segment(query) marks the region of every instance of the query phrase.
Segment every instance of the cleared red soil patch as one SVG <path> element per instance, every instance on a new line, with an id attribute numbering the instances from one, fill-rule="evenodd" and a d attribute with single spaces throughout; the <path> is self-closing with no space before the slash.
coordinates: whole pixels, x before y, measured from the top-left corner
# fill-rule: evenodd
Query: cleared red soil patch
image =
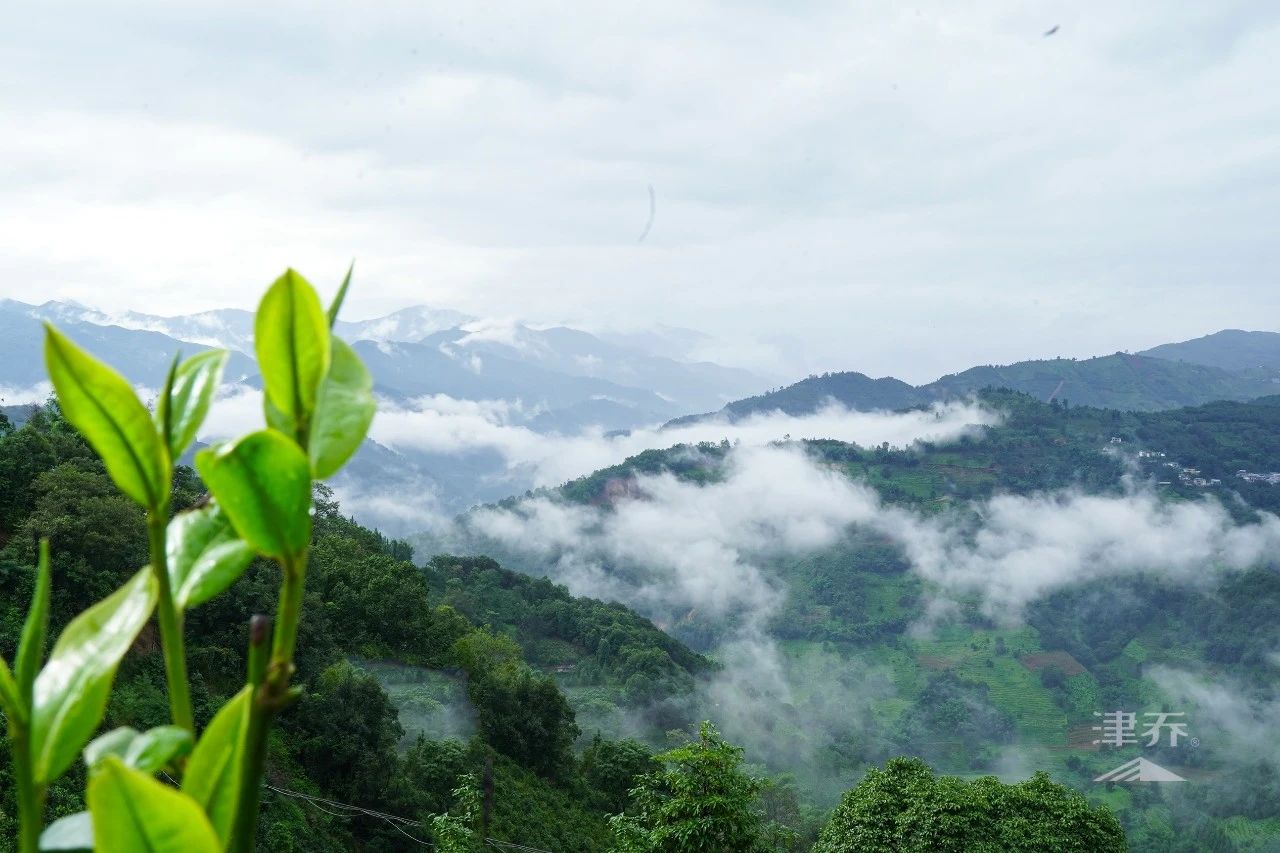
<path id="1" fill-rule="evenodd" d="M 1094 731 L 1091 724 L 1084 723 L 1071 726 L 1066 733 L 1066 749 L 1098 751 L 1101 747 L 1093 741 L 1100 739 L 1100 732 Z"/>

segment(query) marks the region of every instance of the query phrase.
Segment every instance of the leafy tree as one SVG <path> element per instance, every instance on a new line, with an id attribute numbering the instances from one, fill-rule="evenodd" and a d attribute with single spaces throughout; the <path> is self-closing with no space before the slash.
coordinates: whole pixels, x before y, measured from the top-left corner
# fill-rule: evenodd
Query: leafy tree
<path id="1" fill-rule="evenodd" d="M 18 522 L 29 513 L 35 499 L 32 485 L 37 475 L 51 466 L 56 457 L 52 443 L 34 426 L 0 434 L 0 536 L 7 538 Z"/>
<path id="2" fill-rule="evenodd" d="M 633 801 L 632 813 L 614 818 L 615 848 L 620 853 L 716 853 L 763 850 L 768 832 L 757 801 L 765 782 L 742 771 L 743 750 L 725 741 L 709 721 L 700 725 L 698 738 L 653 758 L 663 768 L 641 777 L 631 793 Z"/>
<path id="3" fill-rule="evenodd" d="M 451 810 L 432 816 L 429 822 L 435 847 L 441 853 L 468 853 L 479 849 L 482 842 L 475 830 L 480 810 L 480 791 L 473 776 L 461 776 L 458 781 L 458 787 L 452 792 L 455 805 Z"/>
<path id="4" fill-rule="evenodd" d="M 396 746 L 403 733 L 398 721 L 396 709 L 374 677 L 342 662 L 328 668 L 313 681 L 310 689 L 284 723 L 292 736 L 290 740 L 295 755 L 309 777 L 321 785 L 337 799 L 355 803 L 376 801 L 387 787 L 396 769 Z"/>
<path id="5" fill-rule="evenodd" d="M 29 515 L 18 525 L 8 550 L 15 558 L 24 557 L 38 537 L 49 537 L 51 548 L 59 555 L 58 581 L 53 589 L 52 616 L 56 624 L 65 624 L 71 617 L 109 594 L 148 561 L 146 523 L 144 515 L 135 504 L 119 493 L 100 466 L 80 460 L 60 464 L 38 474 L 31 483 L 34 505 Z"/>
<path id="6" fill-rule="evenodd" d="M 652 752 L 646 745 L 634 740 L 609 741 L 596 734 L 591 743 L 583 752 L 581 759 L 581 771 L 584 780 L 595 793 L 598 802 L 603 810 L 614 813 L 623 812 L 631 802 L 630 792 L 640 777 L 659 769 Z"/>
<path id="7" fill-rule="evenodd" d="M 467 672 L 467 693 L 476 711 L 478 732 L 498 751 L 546 778 L 556 780 L 565 779 L 573 767 L 573 744 L 580 733 L 573 710 L 551 677 L 535 672 L 524 662 L 520 648 L 509 636 L 476 629 L 458 640 L 454 648 L 454 659 Z"/>
<path id="8" fill-rule="evenodd" d="M 952 777 L 937 777 L 920 759 L 899 757 L 888 762 L 883 769 L 872 769 L 858 786 L 847 792 L 822 832 L 813 853 L 971 853 L 975 851 L 1076 851 L 1080 853 L 1107 853 L 1127 851 L 1123 828 L 1106 806 L 1091 807 L 1081 795 L 1051 781 L 1046 774 L 1038 773 L 1026 782 L 1010 785 L 988 776 L 968 782 Z"/>

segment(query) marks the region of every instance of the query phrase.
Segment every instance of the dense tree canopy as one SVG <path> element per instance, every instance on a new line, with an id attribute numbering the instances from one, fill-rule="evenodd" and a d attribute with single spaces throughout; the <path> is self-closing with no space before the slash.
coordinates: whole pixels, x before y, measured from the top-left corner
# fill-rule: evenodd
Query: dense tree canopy
<path id="1" fill-rule="evenodd" d="M 493 765 L 494 790 L 487 835 L 561 851 L 602 851 L 607 837 L 605 814 L 626 803 L 625 789 L 638 770 L 634 745 L 598 741 L 585 774 L 573 748 L 579 733 L 572 710 L 553 678 L 532 668 L 508 631 L 534 643 L 599 624 L 621 627 L 640 656 L 651 652 L 690 679 L 672 660 L 705 665 L 697 656 L 624 607 L 577 599 L 543 582 L 509 614 L 515 623 L 499 622 L 496 632 L 479 627 L 432 591 L 431 574 L 409 563 L 409 547 L 345 519 L 328 490 L 317 488 L 309 577 L 297 657 L 302 699 L 283 714 L 269 754 L 268 775 L 271 785 L 409 817 L 430 826 L 432 817 L 452 809 L 460 776 L 479 778 L 488 763 Z M 54 558 L 52 632 L 148 561 L 142 514 L 113 488 L 100 462 L 52 405 L 35 411 L 20 428 L 0 430 L 0 641 L 13 649 L 32 587 L 33 535 L 50 535 Z M 271 612 L 277 593 L 278 569 L 258 560 L 228 592 L 187 614 L 192 700 L 200 725 L 244 682 L 245 644 L 243 613 Z M 371 658 L 432 667 L 462 681 L 478 735 L 467 742 L 416 739 L 406 746 L 395 708 L 379 681 L 352 662 Z M 404 850 L 405 835 L 379 818 L 333 816 L 297 798 L 268 792 L 264 797 L 259 847 L 273 851 Z M 121 666 L 104 725 L 147 729 L 167 721 L 164 669 L 154 635 L 146 630 Z M 84 769 L 74 769 L 50 790 L 50 819 L 83 809 Z M 12 849 L 12 785 L 7 769 L 0 769 L 0 852 Z M 193 471 L 177 469 L 171 501 L 174 511 L 193 505 L 204 491 Z M 459 600 L 482 602 L 488 587 L 476 577 L 477 594 L 467 591 L 468 575 L 453 586 Z M 542 600 L 551 604 L 556 618 L 523 617 Z M 616 663 L 611 677 L 623 681 L 634 673 Z M 485 577 L 511 575 L 490 562 Z M 6 749 L 0 741 L 0 767 L 8 768 Z M 495 595 L 495 606 L 512 601 Z"/>
<path id="2" fill-rule="evenodd" d="M 711 723 L 703 722 L 696 739 L 653 758 L 661 769 L 641 776 L 632 792 L 632 812 L 614 820 L 617 849 L 623 853 L 713 853 L 764 850 L 769 834 L 758 800 L 766 782 L 742 771 L 743 750 L 725 741 Z"/>
<path id="3" fill-rule="evenodd" d="M 1122 853 L 1127 849 L 1123 828 L 1105 807 L 1091 807 L 1082 796 L 1040 774 L 1023 783 L 1010 785 L 988 776 L 968 782 L 952 777 L 938 777 L 919 759 L 893 759 L 882 769 L 872 769 L 861 783 L 845 795 L 821 835 L 814 853 L 980 853 L 984 851 L 1078 851 L 1082 853 Z"/>

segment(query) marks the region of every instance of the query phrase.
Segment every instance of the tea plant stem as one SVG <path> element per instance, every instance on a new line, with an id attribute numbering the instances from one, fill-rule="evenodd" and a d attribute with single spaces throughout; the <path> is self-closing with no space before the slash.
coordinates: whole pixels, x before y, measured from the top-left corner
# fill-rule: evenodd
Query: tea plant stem
<path id="1" fill-rule="evenodd" d="M 234 853 L 253 853 L 269 730 L 275 716 L 295 698 L 296 694 L 290 690 L 290 681 L 294 671 L 293 656 L 301 611 L 307 556 L 305 551 L 300 556 L 281 560 L 283 577 L 278 605 L 270 661 L 264 672 L 254 661 L 262 657 L 265 628 L 259 637 L 256 624 L 251 634 L 250 661 L 250 682 L 255 687 L 246 730 L 236 813 L 228 849 Z"/>
<path id="2" fill-rule="evenodd" d="M 297 558 L 282 561 L 283 578 L 277 612 L 271 662 L 272 677 L 278 679 L 283 675 L 285 683 L 292 674 L 292 663 L 301 610 L 307 556 L 305 552 Z"/>
<path id="3" fill-rule="evenodd" d="M 29 734 L 26 724 L 13 726 L 12 741 L 15 789 L 19 820 L 19 853 L 37 853 L 43 824 L 45 792 L 44 787 L 35 784 L 31 759 Z"/>
<path id="4" fill-rule="evenodd" d="M 151 563 L 159 591 L 157 610 L 165 665 L 172 721 L 176 725 L 194 733 L 194 727 L 185 655 L 182 618 L 174 604 L 167 564 L 166 539 L 168 511 L 164 506 L 161 510 L 148 513 L 148 523 Z"/>
<path id="5" fill-rule="evenodd" d="M 232 853 L 253 853 L 261 791 L 261 781 L 264 774 L 268 731 L 275 712 L 264 694 L 268 687 L 264 684 L 256 687 L 250 707 L 248 724 L 246 730 L 243 756 L 235 817 L 228 850 Z"/>

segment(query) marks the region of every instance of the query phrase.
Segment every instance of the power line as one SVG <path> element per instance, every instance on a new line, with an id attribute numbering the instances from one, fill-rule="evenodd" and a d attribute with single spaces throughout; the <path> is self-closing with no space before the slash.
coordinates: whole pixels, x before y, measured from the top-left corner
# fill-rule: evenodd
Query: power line
<path id="1" fill-rule="evenodd" d="M 265 783 L 265 788 L 281 795 L 305 801 L 322 812 L 339 817 L 348 818 L 361 814 L 383 820 L 399 832 L 421 845 L 435 848 L 434 844 L 419 838 L 406 831 L 403 827 L 408 826 L 427 828 L 423 822 L 375 810 L 334 801 L 301 792 L 293 791 Z M 486 837 L 482 840 L 494 848 L 505 850 L 516 850 L 525 853 L 553 853 L 540 848 Z M 348 810 L 346 814 L 330 811 L 321 805 Z"/>
<path id="2" fill-rule="evenodd" d="M 318 802 L 332 807 L 344 809 L 352 812 L 408 825 L 423 826 L 421 822 L 363 807 L 346 804 L 299 792 L 281 788 L 265 783 L 264 788 L 288 797 L 306 800 L 314 804 Z"/>
<path id="3" fill-rule="evenodd" d="M 399 832 L 420 845 L 433 848 L 436 846 L 432 843 L 416 837 L 405 830 L 397 824 L 388 820 L 387 823 Z"/>
<path id="4" fill-rule="evenodd" d="M 523 844 L 516 844 L 511 841 L 499 841 L 498 839 L 486 838 L 490 846 L 503 850 L 526 850 L 530 853 L 550 853 L 550 850 L 545 850 L 534 847 L 527 847 Z"/>
<path id="5" fill-rule="evenodd" d="M 421 845 L 434 848 L 436 844 L 416 837 L 404 829 L 404 826 L 427 828 L 423 822 L 359 806 L 344 803 L 264 783 L 264 788 L 285 797 L 302 800 L 323 813 L 345 819 L 362 815 L 382 820 L 402 834 Z M 530 846 L 486 837 L 482 840 L 494 848 L 502 850 L 516 850 L 525 853 L 553 853 L 553 852 Z M 175 779 L 162 771 L 161 775 L 177 788 L 181 786 Z M 333 811 L 329 809 L 341 809 L 346 811 Z"/>

